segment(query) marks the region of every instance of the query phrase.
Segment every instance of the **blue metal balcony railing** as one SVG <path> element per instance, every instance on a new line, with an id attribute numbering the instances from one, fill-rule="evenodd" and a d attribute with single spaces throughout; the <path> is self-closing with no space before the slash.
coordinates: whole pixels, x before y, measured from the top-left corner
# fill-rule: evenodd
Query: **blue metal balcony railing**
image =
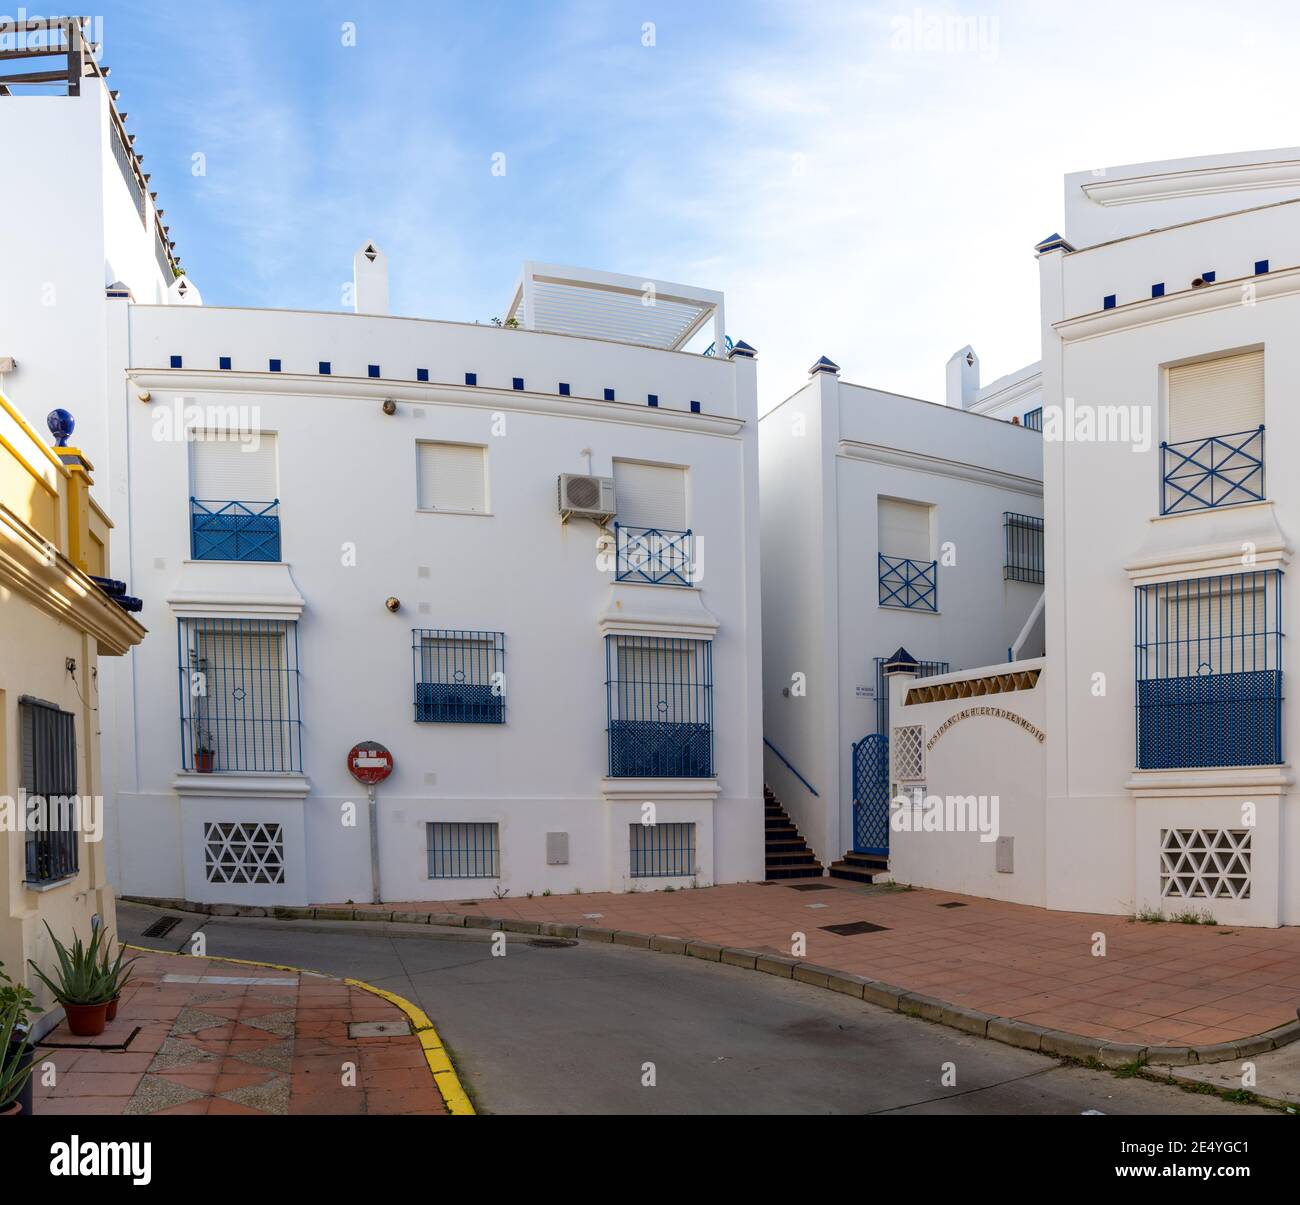
<path id="1" fill-rule="evenodd" d="M 888 556 L 882 553 L 878 557 L 879 581 L 879 605 L 883 606 L 937 612 L 937 561 L 918 561 L 906 558 Z"/>
<path id="2" fill-rule="evenodd" d="M 1040 584 L 1044 583 L 1044 520 L 1040 517 L 1004 511 L 1004 536 L 1005 544 L 1004 579 Z"/>
<path id="3" fill-rule="evenodd" d="M 195 560 L 278 562 L 281 558 L 279 506 L 278 499 L 268 502 L 202 500 L 191 498 L 191 557 Z"/>
<path id="4" fill-rule="evenodd" d="M 712 668 L 711 641 L 660 637 L 606 636 L 606 677 L 609 745 L 608 772 L 611 777 L 713 777 Z"/>
<path id="5" fill-rule="evenodd" d="M 693 535 L 691 531 L 626 526 L 616 523 L 616 580 L 656 584 L 691 586 L 693 573 Z"/>
<path id="6" fill-rule="evenodd" d="M 302 750 L 297 627 L 296 621 L 209 617 L 184 617 L 178 622 L 178 652 L 182 767 L 200 773 L 302 773 Z"/>
<path id="7" fill-rule="evenodd" d="M 1136 728 L 1137 764 L 1140 769 L 1176 769 L 1279 764 L 1283 759 L 1283 694 L 1281 610 L 1282 573 L 1276 569 L 1138 586 L 1135 590 Z"/>
<path id="8" fill-rule="evenodd" d="M 415 629 L 413 635 L 415 721 L 420 723 L 504 724 L 504 634 L 500 632 L 467 630 Z"/>
<path id="9" fill-rule="evenodd" d="M 1253 430 L 1172 444 L 1161 442 L 1162 495 L 1161 514 L 1171 514 L 1264 500 L 1264 425 Z"/>

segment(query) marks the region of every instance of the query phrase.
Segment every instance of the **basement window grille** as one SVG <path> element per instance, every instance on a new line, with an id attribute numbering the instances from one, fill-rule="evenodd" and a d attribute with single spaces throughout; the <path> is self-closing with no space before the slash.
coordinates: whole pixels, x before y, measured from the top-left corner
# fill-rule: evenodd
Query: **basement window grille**
<path id="1" fill-rule="evenodd" d="M 1004 579 L 1040 584 L 1044 583 L 1044 520 L 1040 517 L 1004 511 L 1004 540 L 1005 544 Z"/>
<path id="2" fill-rule="evenodd" d="M 632 878 L 690 876 L 696 873 L 696 825 L 692 823 L 665 823 L 650 825 L 631 823 L 630 828 L 630 872 Z"/>
<path id="3" fill-rule="evenodd" d="M 20 756 L 21 760 L 20 783 L 26 792 L 29 812 L 36 824 L 27 830 L 25 846 L 25 882 L 44 885 L 75 876 L 79 869 L 77 771 L 76 730 L 75 715 L 46 702 L 25 696 L 19 699 Z"/>
<path id="4" fill-rule="evenodd" d="M 478 879 L 499 877 L 499 825 L 494 822 L 431 822 L 426 824 L 428 873 L 429 879 L 448 878 Z"/>

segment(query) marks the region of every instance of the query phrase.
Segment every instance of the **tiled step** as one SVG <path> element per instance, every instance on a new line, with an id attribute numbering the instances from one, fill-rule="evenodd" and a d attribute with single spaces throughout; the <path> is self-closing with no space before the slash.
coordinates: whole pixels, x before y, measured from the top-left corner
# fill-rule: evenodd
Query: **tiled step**
<path id="1" fill-rule="evenodd" d="M 823 870 L 819 863 L 811 867 L 769 867 L 766 873 L 769 880 L 803 879 L 810 878 L 823 878 Z"/>
<path id="2" fill-rule="evenodd" d="M 765 860 L 767 879 L 774 880 L 820 878 L 823 874 L 823 867 L 798 831 L 783 807 L 770 790 L 765 788 Z"/>

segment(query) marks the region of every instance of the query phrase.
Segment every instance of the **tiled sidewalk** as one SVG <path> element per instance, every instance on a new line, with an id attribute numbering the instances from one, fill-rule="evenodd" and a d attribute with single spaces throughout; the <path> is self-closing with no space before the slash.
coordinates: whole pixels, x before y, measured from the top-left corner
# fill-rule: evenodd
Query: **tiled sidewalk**
<path id="1" fill-rule="evenodd" d="M 36 1050 L 35 1114 L 201 1114 L 205 1115 L 362 1114 L 436 1114 L 446 1112 L 423 1051 L 402 1011 L 381 998 L 334 978 L 200 958 L 140 954 L 115 1019 L 100 1038 L 73 1037 L 61 1022 Z M 392 1036 L 349 1037 L 351 1022 L 385 1022 Z M 48 1064 L 53 1064 L 53 1085 L 46 1084 Z"/>
<path id="2" fill-rule="evenodd" d="M 1057 912 L 936 891 L 871 888 L 824 879 L 797 884 L 746 884 L 695 890 L 480 900 L 473 903 L 390 903 L 377 909 L 551 921 L 679 937 L 790 955 L 793 933 L 807 934 L 805 961 L 859 974 L 952 1003 L 1091 1038 L 1146 1045 L 1210 1045 L 1249 1037 L 1295 1020 L 1300 1000 L 1300 928 L 1262 929 L 1139 923 L 1117 916 Z M 882 929 L 841 936 L 825 928 L 862 921 Z M 1106 956 L 1093 956 L 1096 933 L 1105 934 Z"/>

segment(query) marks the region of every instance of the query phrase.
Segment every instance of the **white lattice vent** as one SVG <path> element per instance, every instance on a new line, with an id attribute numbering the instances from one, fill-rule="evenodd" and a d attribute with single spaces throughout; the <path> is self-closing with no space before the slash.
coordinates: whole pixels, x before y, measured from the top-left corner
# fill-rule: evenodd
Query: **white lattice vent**
<path id="1" fill-rule="evenodd" d="M 275 823 L 242 822 L 205 822 L 205 867 L 207 882 L 237 885 L 264 884 L 282 884 L 284 880 L 284 853 L 282 824 Z"/>
<path id="2" fill-rule="evenodd" d="M 1161 831 L 1161 896 L 1168 898 L 1209 899 L 1250 899 L 1251 829 L 1170 829 Z"/>
<path id="3" fill-rule="evenodd" d="M 911 725 L 894 727 L 891 744 L 894 770 L 893 777 L 900 782 L 913 782 L 925 777 L 924 735 L 924 725 Z"/>

